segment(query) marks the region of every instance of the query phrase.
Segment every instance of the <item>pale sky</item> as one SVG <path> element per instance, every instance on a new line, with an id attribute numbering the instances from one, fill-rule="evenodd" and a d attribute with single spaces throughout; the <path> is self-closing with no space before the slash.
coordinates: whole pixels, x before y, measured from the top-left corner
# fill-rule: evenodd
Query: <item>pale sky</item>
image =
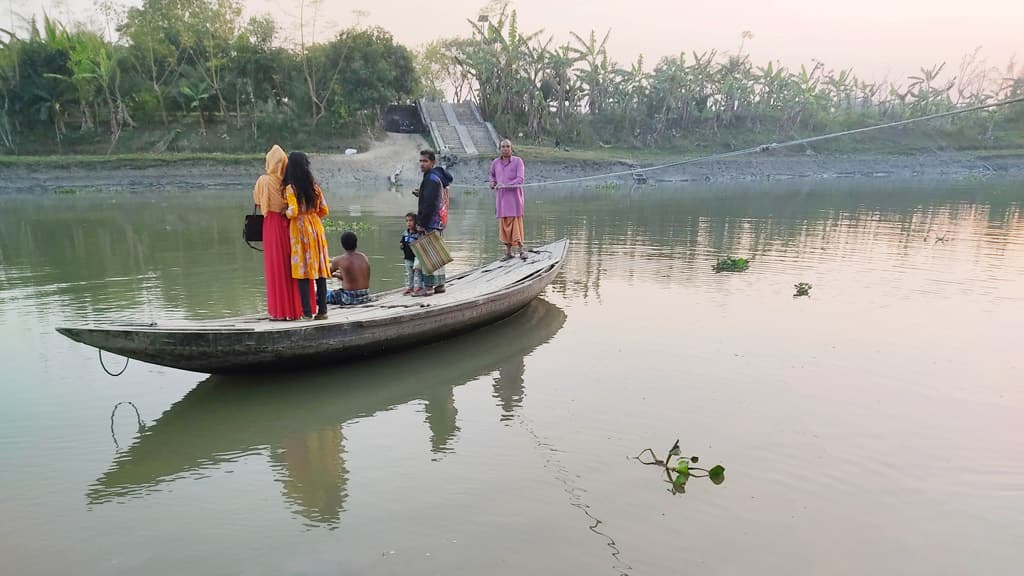
<path id="1" fill-rule="evenodd" d="M 980 46 L 988 64 L 1004 68 L 1012 55 L 1024 62 L 1024 0 L 864 0 L 831 3 L 820 0 L 734 0 L 718 3 L 677 0 L 514 0 L 511 5 L 518 10 L 521 30 L 532 31 L 542 28 L 558 40 L 567 39 L 571 30 L 585 37 L 594 28 L 601 35 L 610 28 L 609 54 L 624 66 L 643 53 L 650 67 L 662 56 L 697 50 L 737 51 L 743 30 L 753 31 L 754 39 L 746 41 L 744 49 L 757 65 L 773 59 L 793 68 L 818 58 L 834 69 L 853 67 L 860 76 L 871 80 L 894 79 L 916 72 L 920 67 L 947 61 L 947 71 L 956 72 L 963 56 Z M 378 25 L 390 30 L 399 41 L 412 47 L 441 36 L 469 35 L 468 17 L 475 19 L 485 0 L 451 0 L 423 2 L 412 0 L 323 0 L 324 17 L 339 26 L 355 23 L 354 10 L 366 11 L 363 24 Z M 92 0 L 22 0 L 14 4 L 16 12 L 40 11 L 44 6 L 50 13 L 82 15 L 92 10 Z M 299 0 L 246 0 L 247 11 L 289 15 L 281 21 L 293 29 L 295 20 L 287 17 L 298 13 Z M 433 7 L 433 14 L 424 15 L 424 7 Z"/>

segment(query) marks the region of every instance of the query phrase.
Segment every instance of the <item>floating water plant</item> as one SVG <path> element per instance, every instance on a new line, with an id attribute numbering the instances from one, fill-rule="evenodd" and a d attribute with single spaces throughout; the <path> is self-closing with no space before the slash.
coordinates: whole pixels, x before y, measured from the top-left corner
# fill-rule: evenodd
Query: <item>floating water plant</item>
<path id="1" fill-rule="evenodd" d="M 58 195 L 75 195 L 79 192 L 76 189 L 68 187 L 58 187 L 53 190 L 53 194 Z"/>
<path id="2" fill-rule="evenodd" d="M 614 181 L 608 181 L 597 184 L 595 187 L 598 191 L 609 192 L 618 190 L 621 186 L 620 182 Z"/>
<path id="3" fill-rule="evenodd" d="M 338 232 L 351 231 L 357 233 L 364 233 L 378 229 L 376 225 L 361 221 L 356 221 L 348 222 L 339 220 L 335 220 L 328 217 L 322 220 L 325 231 Z"/>
<path id="4" fill-rule="evenodd" d="M 636 458 L 642 464 L 662 467 L 666 473 L 667 481 L 671 486 L 669 490 L 672 494 L 685 493 L 685 487 L 690 478 L 709 478 L 714 485 L 721 485 L 725 479 L 725 468 L 719 464 L 709 469 L 693 466 L 699 462 L 698 456 L 682 456 L 678 438 L 668 453 L 666 460 L 662 461 L 656 455 L 652 449 L 648 448 L 641 452 Z M 642 458 L 649 453 L 651 460 L 647 461 Z"/>
<path id="5" fill-rule="evenodd" d="M 745 258 L 724 257 L 719 259 L 713 267 L 713 269 L 716 273 L 721 272 L 743 272 L 749 268 L 749 260 Z"/>
<path id="6" fill-rule="evenodd" d="M 805 282 L 801 282 L 794 285 L 795 291 L 794 297 L 808 296 L 812 286 L 811 284 Z"/>

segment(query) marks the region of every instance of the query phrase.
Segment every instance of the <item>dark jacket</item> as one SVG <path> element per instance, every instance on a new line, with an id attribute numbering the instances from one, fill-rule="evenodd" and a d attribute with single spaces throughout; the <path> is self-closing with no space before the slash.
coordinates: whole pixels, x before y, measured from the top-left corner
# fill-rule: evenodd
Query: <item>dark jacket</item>
<path id="1" fill-rule="evenodd" d="M 442 199 L 443 180 L 436 168 L 425 174 L 421 183 L 418 204 L 417 225 L 426 230 L 442 230 L 440 211 Z"/>
<path id="2" fill-rule="evenodd" d="M 418 235 L 407 230 L 403 233 L 400 245 L 403 252 L 404 260 L 415 260 L 415 255 L 411 249 L 411 243 L 415 241 L 418 237 Z"/>

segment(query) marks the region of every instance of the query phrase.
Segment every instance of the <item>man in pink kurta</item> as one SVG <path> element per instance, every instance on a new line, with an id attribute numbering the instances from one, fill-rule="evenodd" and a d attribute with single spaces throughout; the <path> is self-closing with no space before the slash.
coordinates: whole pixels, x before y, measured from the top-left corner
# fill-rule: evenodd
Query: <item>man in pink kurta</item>
<path id="1" fill-rule="evenodd" d="M 502 260 L 508 260 L 514 257 L 512 252 L 513 246 L 518 247 L 518 254 L 524 261 L 527 257 L 523 242 L 524 230 L 523 226 L 524 204 L 523 184 L 525 179 L 525 167 L 521 158 L 513 155 L 511 142 L 507 139 L 502 141 L 499 148 L 501 155 L 492 162 L 490 175 L 491 187 L 496 193 L 496 216 L 499 221 L 499 239 L 506 246 L 506 253 Z"/>

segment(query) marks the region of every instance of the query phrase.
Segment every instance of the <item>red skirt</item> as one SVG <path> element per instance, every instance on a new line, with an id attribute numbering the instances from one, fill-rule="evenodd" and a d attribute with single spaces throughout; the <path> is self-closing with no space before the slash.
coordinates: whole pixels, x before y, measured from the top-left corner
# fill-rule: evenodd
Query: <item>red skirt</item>
<path id="1" fill-rule="evenodd" d="M 276 319 L 296 319 L 303 315 L 297 282 L 291 276 L 291 251 L 288 219 L 277 212 L 270 212 L 264 217 L 263 239 L 265 274 L 268 312 L 270 317 Z"/>

